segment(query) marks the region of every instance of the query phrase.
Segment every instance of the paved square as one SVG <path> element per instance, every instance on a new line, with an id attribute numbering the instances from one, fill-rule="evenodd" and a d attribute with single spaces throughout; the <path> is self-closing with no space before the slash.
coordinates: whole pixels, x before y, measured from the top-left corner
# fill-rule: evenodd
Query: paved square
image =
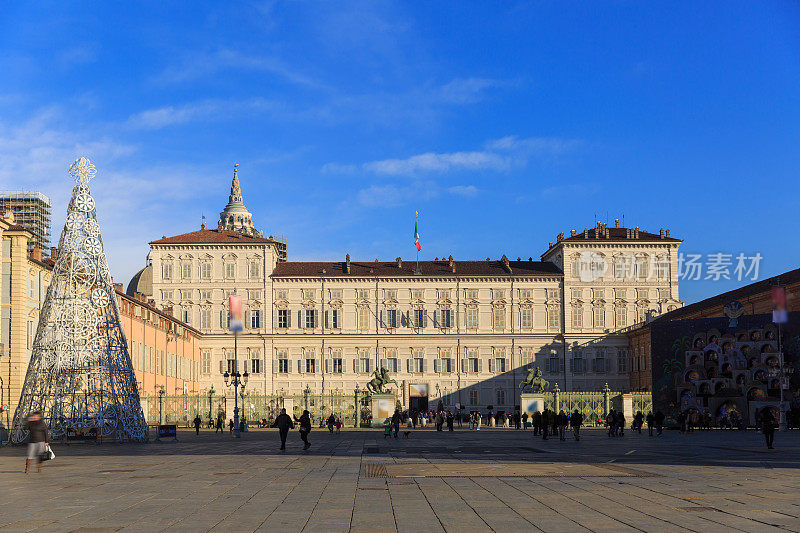
<path id="1" fill-rule="evenodd" d="M 179 431 L 180 442 L 142 445 L 54 445 L 57 459 L 44 465 L 43 473 L 23 474 L 24 448 L 0 448 L 1 478 L 0 531 L 243 531 L 492 531 L 800 531 L 800 431 L 776 434 L 776 450 L 766 450 L 759 432 L 720 431 L 688 433 L 666 432 L 660 439 L 627 432 L 623 438 L 610 439 L 600 430 L 586 430 L 581 441 L 537 438 L 530 431 L 500 430 L 437 432 L 428 429 L 413 431 L 409 439 L 385 439 L 381 430 L 347 430 L 335 435 L 321 429 L 311 432 L 312 449 L 303 453 L 297 432 L 290 433 L 287 452 L 279 452 L 276 430 L 252 430 L 239 440 L 209 431 Z"/>

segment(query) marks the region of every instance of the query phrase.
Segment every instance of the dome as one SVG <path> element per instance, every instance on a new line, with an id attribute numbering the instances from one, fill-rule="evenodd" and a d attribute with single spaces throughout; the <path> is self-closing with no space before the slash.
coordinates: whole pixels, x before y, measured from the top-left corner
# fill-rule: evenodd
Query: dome
<path id="1" fill-rule="evenodd" d="M 153 295 L 152 282 L 152 265 L 148 265 L 136 273 L 132 278 L 128 285 L 125 293 L 129 296 L 134 296 L 135 291 L 150 297 Z"/>

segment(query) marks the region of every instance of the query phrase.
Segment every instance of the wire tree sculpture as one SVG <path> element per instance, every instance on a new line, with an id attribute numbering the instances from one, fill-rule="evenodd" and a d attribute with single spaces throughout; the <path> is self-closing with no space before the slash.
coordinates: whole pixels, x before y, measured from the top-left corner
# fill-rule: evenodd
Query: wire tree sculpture
<path id="1" fill-rule="evenodd" d="M 76 182 L 68 208 L 65 225 L 61 235 L 52 277 L 42 309 L 24 385 L 14 419 L 11 437 L 12 443 L 22 443 L 29 437 L 25 425 L 27 416 L 34 411 L 40 411 L 53 440 L 65 437 L 70 430 L 88 431 L 98 437 L 141 442 L 147 441 L 147 426 L 140 403 L 135 376 L 120 321 L 114 289 L 104 250 L 94 202 L 87 183 L 97 174 L 94 166 L 86 157 L 80 157 L 70 166 L 69 173 Z"/>

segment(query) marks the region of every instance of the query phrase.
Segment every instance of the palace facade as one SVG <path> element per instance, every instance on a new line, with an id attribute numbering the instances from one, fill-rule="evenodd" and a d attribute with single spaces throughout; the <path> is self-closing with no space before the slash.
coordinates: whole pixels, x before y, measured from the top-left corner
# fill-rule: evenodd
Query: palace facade
<path id="1" fill-rule="evenodd" d="M 353 261 L 347 254 L 340 262 L 286 262 L 286 243 L 257 231 L 245 204 L 235 168 L 230 197 L 216 227 L 152 241 L 146 267 L 131 280 L 127 294 L 142 293 L 159 308 L 171 308 L 175 317 L 201 332 L 199 388 L 224 391 L 223 373 L 236 370 L 249 373 L 248 390 L 259 394 L 348 391 L 363 386 L 375 369 L 383 366 L 398 383 L 393 388 L 404 407 L 421 408 L 439 403 L 511 411 L 518 402 L 519 385 L 531 366 L 539 366 L 550 383 L 566 390 L 629 389 L 628 337 L 620 330 L 682 305 L 678 295 L 678 248 L 681 241 L 664 230 L 657 233 L 603 224 L 556 238 L 537 261 L 507 258 L 461 261 L 451 257 L 425 261 Z M 228 330 L 227 297 L 234 293 L 243 296 L 246 327 L 236 340 Z"/>

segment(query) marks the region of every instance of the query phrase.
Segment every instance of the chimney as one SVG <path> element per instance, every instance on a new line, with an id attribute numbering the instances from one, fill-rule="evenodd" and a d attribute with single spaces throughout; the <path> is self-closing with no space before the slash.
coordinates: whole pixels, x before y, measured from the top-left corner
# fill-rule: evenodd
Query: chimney
<path id="1" fill-rule="evenodd" d="M 345 273 L 348 274 L 350 273 L 350 257 L 349 252 L 347 255 L 346 253 L 345 269 Z"/>
<path id="2" fill-rule="evenodd" d="M 585 228 L 583 233 L 584 233 L 583 237 L 584 239 L 588 239 L 588 228 Z"/>
<path id="3" fill-rule="evenodd" d="M 51 247 L 50 250 L 50 258 L 54 261 L 57 259 L 58 255 L 58 248 L 56 247 Z"/>
<path id="4" fill-rule="evenodd" d="M 439 259 L 437 255 L 434 260 L 434 261 L 438 261 Z"/>
<path id="5" fill-rule="evenodd" d="M 619 228 L 619 219 L 615 219 L 615 227 L 618 228 Z"/>
<path id="6" fill-rule="evenodd" d="M 639 233 L 640 229 L 639 226 L 636 226 L 634 232 L 634 238 L 637 239 L 639 238 Z"/>
<path id="7" fill-rule="evenodd" d="M 402 269 L 402 261 L 401 257 L 397 257 L 396 260 L 398 269 Z"/>
<path id="8" fill-rule="evenodd" d="M 170 316 L 174 316 L 173 313 L 173 307 L 171 306 L 169 307 L 165 307 L 162 311 L 166 314 Z"/>
<path id="9" fill-rule="evenodd" d="M 121 293 L 123 292 L 123 284 L 121 283 L 115 283 L 114 286 L 115 291 Z"/>
<path id="10" fill-rule="evenodd" d="M 661 228 L 660 231 L 660 238 L 663 239 L 664 239 L 665 235 L 665 231 L 664 228 Z"/>
<path id="11" fill-rule="evenodd" d="M 501 256 L 501 261 L 505 270 L 510 274 L 512 271 L 510 267 L 508 258 L 504 253 L 502 257 Z"/>
<path id="12" fill-rule="evenodd" d="M 201 224 L 201 230 L 205 230 L 206 228 L 206 226 L 204 222 L 202 223 Z"/>
<path id="13" fill-rule="evenodd" d="M 517 261 L 520 262 L 521 261 L 521 257 L 518 256 Z"/>
<path id="14" fill-rule="evenodd" d="M 553 247 L 553 243 L 551 240 L 548 244 L 548 248 L 552 248 Z"/>
<path id="15" fill-rule="evenodd" d="M 669 228 L 667 228 L 667 238 L 669 238 Z"/>
<path id="16" fill-rule="evenodd" d="M 564 234 L 565 233 L 561 232 L 557 235 L 557 241 L 559 242 L 564 239 Z"/>
<path id="17" fill-rule="evenodd" d="M 532 257 L 529 257 L 528 261 L 531 262 L 532 262 Z"/>
<path id="18" fill-rule="evenodd" d="M 42 261 L 42 251 L 39 247 L 35 247 L 32 249 L 31 256 L 32 258 L 40 262 Z"/>
<path id="19" fill-rule="evenodd" d="M 576 236 L 577 232 L 576 229 L 571 229 L 570 234 L 572 237 Z"/>
<path id="20" fill-rule="evenodd" d="M 448 263 L 450 267 L 454 266 L 454 260 L 452 255 L 449 255 L 448 259 Z"/>
<path id="21" fill-rule="evenodd" d="M 151 306 L 155 306 L 155 302 L 154 299 L 147 299 L 147 303 Z"/>

